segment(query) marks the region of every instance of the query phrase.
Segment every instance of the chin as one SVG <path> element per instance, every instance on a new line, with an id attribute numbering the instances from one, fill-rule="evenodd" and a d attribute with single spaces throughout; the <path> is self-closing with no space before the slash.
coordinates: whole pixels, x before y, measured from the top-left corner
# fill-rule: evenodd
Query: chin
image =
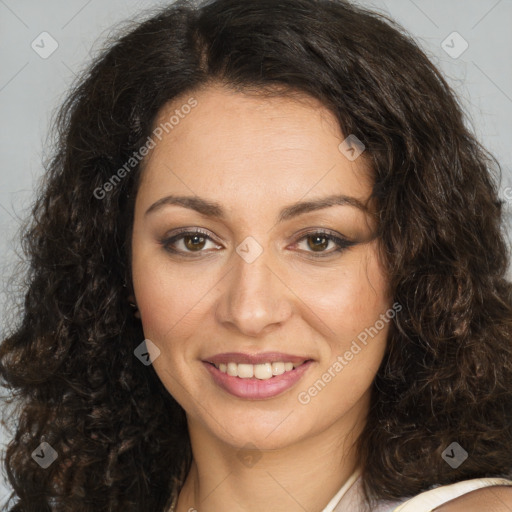
<path id="1" fill-rule="evenodd" d="M 283 449 L 308 436 L 308 431 L 304 422 L 300 422 L 296 423 L 297 419 L 292 423 L 290 420 L 293 413 L 285 420 L 290 411 L 286 413 L 282 413 L 277 420 L 274 415 L 270 418 L 251 421 L 234 427 L 232 422 L 223 421 L 223 423 L 211 425 L 213 433 L 215 436 L 221 439 L 227 444 L 237 449 L 245 449 L 256 448 L 260 450 L 272 450 Z M 236 418 L 241 418 L 237 414 Z"/>

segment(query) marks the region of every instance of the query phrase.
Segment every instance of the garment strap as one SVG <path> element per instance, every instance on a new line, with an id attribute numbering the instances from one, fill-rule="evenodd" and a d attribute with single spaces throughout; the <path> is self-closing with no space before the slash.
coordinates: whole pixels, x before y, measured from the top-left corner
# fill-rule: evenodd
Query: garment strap
<path id="1" fill-rule="evenodd" d="M 342 498 L 347 492 L 349 489 L 359 477 L 362 471 L 359 466 L 352 474 L 345 483 L 339 490 L 322 511 L 323 512 L 333 512 L 339 503 Z"/>
<path id="2" fill-rule="evenodd" d="M 512 486 L 512 480 L 497 478 L 482 478 L 459 482 L 449 485 L 438 487 L 422 493 L 408 500 L 393 510 L 393 512 L 431 512 L 436 508 L 456 498 L 475 490 L 485 487 L 499 485 Z"/>

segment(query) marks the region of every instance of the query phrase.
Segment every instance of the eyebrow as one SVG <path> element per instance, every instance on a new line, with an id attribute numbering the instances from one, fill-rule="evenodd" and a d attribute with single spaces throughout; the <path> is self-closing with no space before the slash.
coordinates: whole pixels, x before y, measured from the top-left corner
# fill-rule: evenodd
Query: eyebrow
<path id="1" fill-rule="evenodd" d="M 278 217 L 278 222 L 282 222 L 303 214 L 317 210 L 339 205 L 344 205 L 354 207 L 366 213 L 368 210 L 366 206 L 356 198 L 344 195 L 331 195 L 325 197 L 296 203 L 289 205 L 281 210 Z M 155 212 L 161 209 L 166 205 L 176 205 L 193 210 L 204 216 L 213 217 L 225 220 L 226 216 L 225 212 L 221 205 L 218 203 L 195 196 L 182 196 L 170 195 L 160 199 L 154 203 L 146 210 L 145 215 Z"/>

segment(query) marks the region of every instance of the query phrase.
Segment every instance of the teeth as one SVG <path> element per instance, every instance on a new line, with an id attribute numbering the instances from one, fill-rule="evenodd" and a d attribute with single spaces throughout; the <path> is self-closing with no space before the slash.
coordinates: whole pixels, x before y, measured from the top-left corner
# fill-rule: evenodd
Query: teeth
<path id="1" fill-rule="evenodd" d="M 232 362 L 215 365 L 221 372 L 226 373 L 231 376 L 242 378 L 256 378 L 260 380 L 266 380 L 282 374 L 295 368 L 303 364 L 304 361 L 300 363 L 282 362 L 265 363 L 253 365 L 244 363 L 243 364 L 239 364 Z"/>
<path id="2" fill-rule="evenodd" d="M 260 364 L 254 365 L 254 376 L 258 379 L 264 380 L 272 378 L 273 374 L 272 373 L 272 364 L 270 363 L 263 363 L 265 364 Z"/>
<path id="3" fill-rule="evenodd" d="M 275 362 L 273 363 L 272 364 L 272 371 L 273 375 L 280 375 L 284 373 L 285 371 L 285 363 L 281 362 Z"/>
<path id="4" fill-rule="evenodd" d="M 254 375 L 254 365 L 250 364 L 238 364 L 238 376 L 241 378 L 252 378 Z"/>
<path id="5" fill-rule="evenodd" d="M 231 376 L 238 376 L 238 365 L 235 363 L 228 363 L 227 368 L 227 374 Z"/>

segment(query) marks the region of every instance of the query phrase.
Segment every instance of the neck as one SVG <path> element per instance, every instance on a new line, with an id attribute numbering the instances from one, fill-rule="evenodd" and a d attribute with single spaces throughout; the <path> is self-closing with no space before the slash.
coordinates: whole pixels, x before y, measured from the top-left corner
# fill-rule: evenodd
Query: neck
<path id="1" fill-rule="evenodd" d="M 276 512 L 321 512 L 340 488 L 358 467 L 357 450 L 357 440 L 364 426 L 364 420 L 359 411 L 353 411 L 352 418 L 350 412 L 325 430 L 281 448 L 269 450 L 250 449 L 249 444 L 243 449 L 229 445 L 210 434 L 203 425 L 189 418 L 189 428 L 193 457 L 190 470 L 179 495 L 176 512 L 217 512 L 222 509 L 237 512 L 271 511 Z"/>

